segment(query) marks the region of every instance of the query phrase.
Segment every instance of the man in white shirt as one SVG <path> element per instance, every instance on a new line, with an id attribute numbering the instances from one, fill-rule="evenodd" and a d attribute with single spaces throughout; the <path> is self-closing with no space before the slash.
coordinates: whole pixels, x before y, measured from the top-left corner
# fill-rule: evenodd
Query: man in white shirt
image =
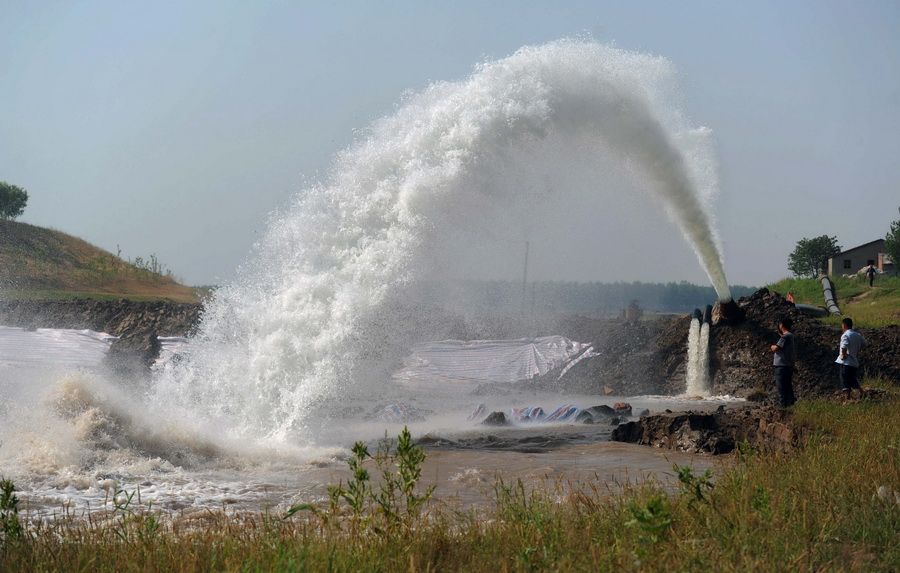
<path id="1" fill-rule="evenodd" d="M 850 397 L 852 390 L 858 389 L 862 398 L 863 392 L 858 379 L 859 360 L 858 353 L 866 344 L 864 337 L 853 329 L 853 322 L 851 318 L 843 318 L 842 323 L 842 334 L 839 347 L 839 355 L 835 362 L 840 365 L 840 377 L 842 388 L 846 398 Z"/>

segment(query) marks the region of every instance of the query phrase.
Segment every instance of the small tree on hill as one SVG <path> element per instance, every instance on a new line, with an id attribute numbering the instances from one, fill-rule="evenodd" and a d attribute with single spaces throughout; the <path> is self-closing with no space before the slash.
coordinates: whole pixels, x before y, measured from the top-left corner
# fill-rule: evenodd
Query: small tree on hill
<path id="1" fill-rule="evenodd" d="M 823 235 L 812 239 L 804 238 L 799 241 L 789 257 L 788 268 L 795 276 L 816 278 L 820 273 L 824 272 L 827 259 L 836 255 L 841 252 L 841 247 L 837 242 L 837 238 Z"/>
<path id="2" fill-rule="evenodd" d="M 895 269 L 900 268 L 900 220 L 891 222 L 890 230 L 885 237 L 885 250 L 893 263 Z"/>
<path id="3" fill-rule="evenodd" d="M 25 190 L 17 186 L 4 182 L 0 181 L 0 219 L 12 220 L 23 214 L 29 196 Z"/>

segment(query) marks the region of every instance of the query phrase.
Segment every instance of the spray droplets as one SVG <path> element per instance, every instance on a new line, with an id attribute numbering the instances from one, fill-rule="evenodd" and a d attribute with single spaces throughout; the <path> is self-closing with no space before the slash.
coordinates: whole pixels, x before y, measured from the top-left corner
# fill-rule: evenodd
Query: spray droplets
<path id="1" fill-rule="evenodd" d="M 694 249 L 722 301 L 731 298 L 714 229 L 705 201 L 716 194 L 717 183 L 706 131 L 689 125 L 671 103 L 672 67 L 665 59 L 619 50 L 588 41 L 564 40 L 522 49 L 505 59 L 484 63 L 465 81 L 437 83 L 407 99 L 395 113 L 376 122 L 365 137 L 339 155 L 328 177 L 299 194 L 290 209 L 274 218 L 237 282 L 220 290 L 206 312 L 202 331 L 188 359 L 158 382 L 159 400 L 182 405 L 193 415 L 213 419 L 239 434 L 316 441 L 321 422 L 345 397 L 379 396 L 393 368 L 415 339 L 416 313 L 403 308 L 403 291 L 418 280 L 430 280 L 437 251 L 482 220 L 484 227 L 528 200 L 509 179 L 541 168 L 541 161 L 570 161 L 562 168 L 573 173 L 588 167 L 554 148 L 574 140 L 586 153 L 624 166 L 662 205 Z M 503 233 L 504 225 L 494 223 L 492 232 Z"/>

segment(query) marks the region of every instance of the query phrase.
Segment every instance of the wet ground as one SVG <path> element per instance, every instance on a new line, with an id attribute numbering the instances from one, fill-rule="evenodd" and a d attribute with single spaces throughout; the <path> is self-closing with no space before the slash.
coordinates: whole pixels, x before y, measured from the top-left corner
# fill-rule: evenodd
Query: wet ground
<path id="1" fill-rule="evenodd" d="M 713 459 L 608 441 L 613 427 L 607 420 L 593 426 L 574 422 L 574 417 L 564 423 L 521 422 L 509 427 L 490 427 L 479 424 L 490 412 L 538 406 L 548 413 L 562 406 L 582 409 L 628 401 L 635 416 L 644 411 L 713 409 L 736 400 L 727 396 L 702 399 L 672 396 L 631 397 L 565 394 L 508 384 L 491 384 L 460 380 L 391 380 L 370 392 L 332 408 L 306 433 L 276 441 L 231 435 L 225 430 L 171 413 L 178 405 L 146 401 L 139 386 L 105 378 L 102 373 L 72 367 L 70 357 L 54 365 L 43 355 L 21 364 L 23 353 L 14 353 L 19 362 L 5 364 L 0 392 L 0 473 L 15 480 L 24 509 L 33 515 L 76 514 L 111 508 L 116 492 L 135 493 L 134 501 L 145 507 L 177 512 L 227 508 L 236 511 L 283 510 L 296 502 L 325 500 L 328 485 L 348 480 L 348 450 L 357 439 L 369 442 L 373 451 L 384 436 L 395 437 L 406 425 L 426 451 L 422 487 L 433 485 L 439 502 L 464 507 L 492 503 L 496 481 L 522 481 L 527 488 L 574 487 L 616 492 L 625 484 L 651 480 L 670 482 L 673 463 L 694 465 L 699 471 L 711 466 Z"/>
<path id="2" fill-rule="evenodd" d="M 499 429 L 466 432 L 456 435 L 423 437 L 427 458 L 423 467 L 421 487 L 434 485 L 436 502 L 455 508 L 490 505 L 494 501 L 495 487 L 499 480 L 511 484 L 521 479 L 525 486 L 563 494 L 574 489 L 589 489 L 613 495 L 627 484 L 637 484 L 650 480 L 670 487 L 674 482 L 673 464 L 689 465 L 700 471 L 714 467 L 714 458 L 608 441 L 609 427 L 568 425 L 556 427 Z M 282 511 L 294 503 L 326 500 L 328 485 L 347 481 L 350 476 L 342 453 L 332 458 L 302 464 L 276 463 L 198 471 L 189 471 L 161 465 L 147 468 L 143 480 L 134 467 L 130 475 L 98 476 L 96 480 L 80 480 L 44 482 L 19 493 L 23 504 L 29 514 L 52 515 L 66 511 L 80 513 L 111 508 L 114 491 L 139 492 L 142 506 L 175 512 L 214 509 L 233 511 Z M 373 476 L 378 473 L 374 463 L 369 462 Z"/>

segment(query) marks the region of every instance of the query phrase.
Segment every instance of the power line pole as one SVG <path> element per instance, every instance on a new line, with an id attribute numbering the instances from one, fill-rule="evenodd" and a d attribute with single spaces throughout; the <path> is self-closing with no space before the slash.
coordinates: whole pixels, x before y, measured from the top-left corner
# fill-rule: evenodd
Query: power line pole
<path id="1" fill-rule="evenodd" d="M 525 246 L 524 267 L 523 271 L 522 294 L 522 310 L 524 316 L 527 308 L 527 289 L 528 267 L 529 251 L 530 245 L 529 241 L 525 241 Z"/>

